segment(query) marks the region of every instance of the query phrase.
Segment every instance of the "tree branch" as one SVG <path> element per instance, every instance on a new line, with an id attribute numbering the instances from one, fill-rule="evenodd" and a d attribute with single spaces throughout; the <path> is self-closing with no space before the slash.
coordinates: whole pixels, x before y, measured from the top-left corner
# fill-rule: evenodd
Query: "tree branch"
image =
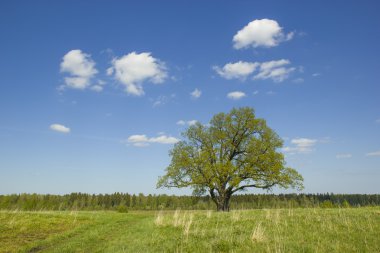
<path id="1" fill-rule="evenodd" d="M 275 182 L 272 183 L 267 185 L 262 186 L 262 185 L 253 184 L 245 185 L 239 187 L 233 190 L 232 189 L 232 193 L 234 193 L 240 190 L 242 190 L 249 187 L 259 188 L 263 189 L 267 189 L 272 187 L 277 183 Z"/>

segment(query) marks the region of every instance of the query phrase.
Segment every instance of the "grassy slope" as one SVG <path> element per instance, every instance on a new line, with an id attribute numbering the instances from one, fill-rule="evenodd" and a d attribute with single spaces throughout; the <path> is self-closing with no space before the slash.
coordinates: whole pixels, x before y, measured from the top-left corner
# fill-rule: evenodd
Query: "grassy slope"
<path id="1" fill-rule="evenodd" d="M 359 208 L 355 209 L 282 209 L 239 211 L 233 211 L 229 213 L 219 213 L 203 211 L 184 211 L 156 213 L 152 212 L 137 212 L 125 214 L 110 212 L 0 212 L 0 252 L 380 252 L 380 208 Z"/>

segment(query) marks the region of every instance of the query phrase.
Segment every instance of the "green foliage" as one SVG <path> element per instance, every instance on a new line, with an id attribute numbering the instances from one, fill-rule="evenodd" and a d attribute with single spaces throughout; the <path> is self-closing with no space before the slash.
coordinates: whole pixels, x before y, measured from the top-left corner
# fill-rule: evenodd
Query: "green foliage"
<path id="1" fill-rule="evenodd" d="M 61 195 L 24 194 L 0 195 L 0 210 L 22 210 L 29 211 L 52 210 L 116 210 L 121 205 L 125 205 L 128 210 L 170 210 L 183 209 L 200 210 L 211 209 L 215 203 L 207 196 L 201 196 L 147 195 L 133 195 L 126 193 L 101 194 L 95 195 L 80 193 L 71 193 L 73 194 Z M 253 194 L 233 195 L 231 198 L 231 209 L 238 209 L 284 208 L 313 207 L 318 207 L 322 205 L 323 201 L 328 200 L 332 202 L 335 206 L 348 207 L 346 203 L 350 206 L 354 207 L 363 206 L 376 206 L 380 205 L 380 194 L 331 194 L 327 193 L 325 194 Z M 35 203 L 29 206 L 30 201 Z"/>
<path id="2" fill-rule="evenodd" d="M 117 207 L 117 211 L 120 213 L 128 213 L 128 208 L 124 205 L 120 205 Z"/>
<path id="3" fill-rule="evenodd" d="M 196 196 L 208 192 L 212 199 L 217 205 L 218 210 L 228 210 L 231 195 L 250 187 L 265 189 L 269 189 L 276 185 L 282 188 L 292 188 L 303 189 L 302 176 L 295 170 L 285 166 L 285 160 L 283 154 L 278 151 L 284 143 L 275 132 L 267 126 L 265 120 L 256 118 L 252 108 L 246 107 L 245 108 L 233 109 L 228 113 L 219 113 L 212 118 L 209 125 L 203 125 L 199 123 L 189 127 L 183 134 L 184 140 L 176 144 L 170 152 L 171 162 L 166 170 L 166 174 L 159 179 L 157 187 L 192 187 Z"/>
<path id="4" fill-rule="evenodd" d="M 320 206 L 320 207 L 325 208 L 334 208 L 334 204 L 330 201 L 332 200 L 326 200 L 322 202 Z"/>
<path id="5" fill-rule="evenodd" d="M 351 207 L 351 206 L 347 200 L 344 200 L 342 204 L 343 209 L 344 208 L 348 208 Z"/>

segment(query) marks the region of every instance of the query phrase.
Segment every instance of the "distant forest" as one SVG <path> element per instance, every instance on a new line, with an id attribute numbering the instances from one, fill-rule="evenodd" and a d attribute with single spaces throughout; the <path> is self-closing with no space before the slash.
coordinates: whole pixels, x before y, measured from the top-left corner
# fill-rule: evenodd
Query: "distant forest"
<path id="1" fill-rule="evenodd" d="M 0 195 L 0 209 L 32 211 L 35 210 L 162 210 L 186 209 L 197 210 L 215 209 L 215 205 L 209 197 L 162 195 L 150 195 L 121 193 L 107 194 L 98 194 L 72 193 L 65 195 L 35 194 L 22 194 Z M 319 207 L 324 208 L 347 207 L 374 206 L 380 205 L 380 194 L 337 194 L 327 193 L 325 194 L 245 194 L 232 196 L 231 203 L 231 209 L 250 209 L 273 208 L 298 208 Z"/>

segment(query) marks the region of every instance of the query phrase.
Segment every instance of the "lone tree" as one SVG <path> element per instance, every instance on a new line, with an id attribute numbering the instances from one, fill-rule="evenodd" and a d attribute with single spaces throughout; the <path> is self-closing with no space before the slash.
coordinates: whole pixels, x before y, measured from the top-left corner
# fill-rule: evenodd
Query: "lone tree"
<path id="1" fill-rule="evenodd" d="M 278 151 L 283 146 L 283 142 L 275 132 L 267 126 L 264 119 L 256 118 L 252 108 L 245 107 L 243 108 L 233 109 L 228 113 L 220 113 L 215 115 L 208 125 L 196 124 L 190 127 L 182 134 L 185 140 L 178 142 L 170 152 L 171 162 L 166 170 L 166 174 L 160 178 L 156 187 L 193 187 L 193 194 L 200 195 L 209 194 L 216 205 L 218 211 L 229 211 L 229 202 L 232 194 L 250 187 L 265 189 L 270 189 L 276 185 L 283 188 L 292 188 L 303 189 L 302 176 L 295 170 L 285 166 L 284 155 Z"/>

